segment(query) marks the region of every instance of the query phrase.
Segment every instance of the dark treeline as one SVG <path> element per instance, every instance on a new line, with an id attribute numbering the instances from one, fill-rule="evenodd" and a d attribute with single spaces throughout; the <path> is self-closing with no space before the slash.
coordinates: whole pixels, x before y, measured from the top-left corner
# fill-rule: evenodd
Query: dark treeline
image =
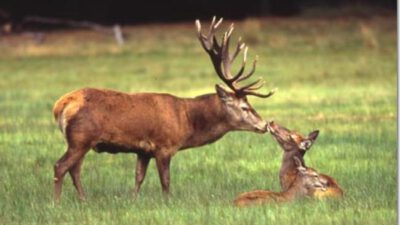
<path id="1" fill-rule="evenodd" d="M 212 15 L 216 15 L 231 18 L 239 19 L 248 16 L 288 16 L 299 15 L 306 7 L 332 8 L 339 8 L 350 4 L 361 6 L 377 7 L 395 11 L 396 9 L 396 0 L 354 0 L 350 1 L 342 0 L 243 0 L 223 0 L 219 1 L 215 0 L 144 0 L 140 1 L 134 0 L 127 1 L 117 0 L 32 0 L 28 1 L 24 0 L 2 0 L 0 4 L 0 17 L 3 21 L 6 19 L 15 22 L 21 21 L 25 16 L 39 16 L 46 17 L 65 18 L 77 20 L 86 20 L 104 23 L 138 23 L 158 21 L 169 21 L 192 20 L 195 18 L 208 18 Z"/>

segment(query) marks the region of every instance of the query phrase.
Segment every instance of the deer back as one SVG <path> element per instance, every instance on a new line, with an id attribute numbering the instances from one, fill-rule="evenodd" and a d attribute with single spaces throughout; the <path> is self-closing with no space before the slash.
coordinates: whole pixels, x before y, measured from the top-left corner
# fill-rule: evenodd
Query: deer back
<path id="1" fill-rule="evenodd" d="M 68 94 L 60 98 L 56 103 L 53 111 L 62 131 L 70 142 L 78 142 L 87 145 L 100 151 L 109 149 L 112 153 L 112 144 L 117 149 L 140 149 L 146 152 L 150 153 L 156 149 L 162 147 L 175 146 L 182 145 L 188 130 L 188 122 L 185 113 L 185 103 L 180 99 L 168 94 L 141 93 L 129 94 L 108 90 L 85 88 Z"/>

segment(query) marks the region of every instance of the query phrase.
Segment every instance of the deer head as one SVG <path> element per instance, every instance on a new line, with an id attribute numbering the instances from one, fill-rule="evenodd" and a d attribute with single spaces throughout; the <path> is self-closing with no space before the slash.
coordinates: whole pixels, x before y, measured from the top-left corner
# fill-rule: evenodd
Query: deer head
<path id="1" fill-rule="evenodd" d="M 196 24 L 198 37 L 203 48 L 209 55 L 215 70 L 218 76 L 233 92 L 229 92 L 220 85 L 216 85 L 217 94 L 222 102 L 227 114 L 228 120 L 232 127 L 238 130 L 248 130 L 260 132 L 266 132 L 266 122 L 257 113 L 249 103 L 247 99 L 247 96 L 251 95 L 263 98 L 267 98 L 274 94 L 274 90 L 266 94 L 262 94 L 255 92 L 263 86 L 263 82 L 261 78 L 255 81 L 239 87 L 239 82 L 246 80 L 255 72 L 257 60 L 256 58 L 253 62 L 252 70 L 246 74 L 244 73 L 246 64 L 248 47 L 239 39 L 235 50 L 233 54 L 229 54 L 229 43 L 234 27 L 232 23 L 230 27 L 224 34 L 221 43 L 218 43 L 217 39 L 215 36 L 217 29 L 222 22 L 222 18 L 216 22 L 216 17 L 214 17 L 206 35 L 201 32 L 201 24 L 199 20 L 196 20 Z M 244 48 L 242 65 L 237 73 L 234 76 L 231 71 L 231 66 L 235 59 Z"/>
<path id="2" fill-rule="evenodd" d="M 320 176 L 318 172 L 311 168 L 307 168 L 303 166 L 301 161 L 296 155 L 293 159 L 297 168 L 298 174 L 297 172 L 297 177 L 295 183 L 299 182 L 298 184 L 301 188 L 300 193 L 303 194 L 311 196 L 314 191 L 318 189 L 322 191 L 326 191 L 326 187 L 325 182 Z"/>
<path id="3" fill-rule="evenodd" d="M 315 130 L 311 132 L 308 136 L 304 136 L 300 134 L 295 131 L 292 131 L 286 128 L 279 125 L 273 121 L 267 123 L 267 128 L 268 130 L 281 146 L 282 147 L 284 151 L 292 151 L 294 150 L 299 151 L 304 153 L 311 148 L 311 147 L 317 138 L 319 133 L 319 130 Z"/>

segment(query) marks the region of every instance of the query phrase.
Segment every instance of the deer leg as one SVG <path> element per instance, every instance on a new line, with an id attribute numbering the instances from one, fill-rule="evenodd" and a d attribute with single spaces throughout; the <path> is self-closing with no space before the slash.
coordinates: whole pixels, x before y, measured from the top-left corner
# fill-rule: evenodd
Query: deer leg
<path id="1" fill-rule="evenodd" d="M 170 175 L 170 171 L 169 171 L 171 156 L 156 156 L 156 163 L 159 174 L 160 180 L 162 186 L 162 190 L 165 195 L 168 196 L 169 194 Z"/>
<path id="2" fill-rule="evenodd" d="M 135 188 L 134 197 L 136 198 L 140 190 L 141 186 L 142 183 L 145 177 L 147 169 L 150 159 L 150 158 L 151 157 L 139 154 L 137 156 L 136 172 L 135 176 Z"/>
<path id="3" fill-rule="evenodd" d="M 68 148 L 67 152 L 58 160 L 54 167 L 54 193 L 55 201 L 58 202 L 60 201 L 62 186 L 63 179 L 67 171 L 69 171 L 73 165 L 77 163 L 80 159 L 82 159 L 88 150 L 89 149 L 77 148 Z"/>
<path id="4" fill-rule="evenodd" d="M 78 193 L 79 197 L 80 200 L 85 201 L 85 194 L 82 187 L 80 179 L 80 175 L 81 167 L 83 160 L 83 156 L 79 161 L 74 164 L 69 171 L 71 177 L 74 185 Z"/>
<path id="5" fill-rule="evenodd" d="M 58 201 L 59 203 L 59 199 L 61 194 L 62 178 L 58 168 L 59 168 L 59 165 L 65 161 L 67 157 L 68 153 L 68 149 L 67 152 L 58 160 L 54 166 L 54 197 L 57 203 Z"/>

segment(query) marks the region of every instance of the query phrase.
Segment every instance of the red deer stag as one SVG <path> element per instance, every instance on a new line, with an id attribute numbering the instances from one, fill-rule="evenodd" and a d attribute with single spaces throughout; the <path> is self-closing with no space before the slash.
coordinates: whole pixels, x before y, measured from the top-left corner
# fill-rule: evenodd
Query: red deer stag
<path id="1" fill-rule="evenodd" d="M 54 167 L 54 193 L 56 201 L 60 200 L 63 178 L 68 171 L 81 200 L 85 198 L 80 179 L 80 170 L 84 156 L 91 149 L 100 152 L 117 153 L 121 152 L 137 154 L 137 159 L 135 181 L 135 196 L 139 193 L 150 159 L 155 158 L 163 193 L 169 194 L 170 174 L 169 170 L 171 157 L 180 150 L 200 146 L 214 142 L 228 132 L 241 130 L 262 133 L 266 133 L 266 122 L 257 113 L 248 102 L 246 97 L 250 95 L 265 98 L 269 97 L 274 93 L 261 94 L 256 92 L 263 84 L 261 79 L 246 85 L 239 86 L 239 82 L 248 78 L 254 73 L 256 65 L 256 59 L 250 72 L 244 74 L 247 52 L 247 47 L 240 40 L 233 54 L 229 54 L 229 43 L 233 28 L 233 23 L 224 35 L 221 43 L 217 42 L 215 34 L 223 19 L 217 22 L 214 18 L 206 35 L 201 32 L 200 22 L 196 19 L 196 25 L 199 39 L 201 44 L 210 57 L 215 70 L 218 76 L 233 92 L 226 91 L 222 86 L 216 85 L 216 93 L 207 94 L 191 98 L 181 98 L 169 94 L 153 93 L 136 93 L 130 94 L 109 90 L 89 88 L 80 89 L 64 95 L 54 105 L 53 112 L 68 145 L 66 153 L 57 161 Z M 242 65 L 237 74 L 232 75 L 231 66 L 234 60 L 244 48 Z"/>
<path id="2" fill-rule="evenodd" d="M 313 193 L 318 190 L 323 192 L 325 190 L 324 186 L 321 181 L 318 173 L 314 170 L 310 168 L 306 168 L 302 166 L 300 159 L 295 156 L 291 159 L 295 162 L 297 172 L 295 177 L 293 181 L 289 187 L 281 192 L 274 192 L 266 190 L 259 190 L 247 192 L 240 194 L 234 201 L 235 206 L 243 206 L 258 205 L 277 202 L 285 202 L 292 201 L 296 199 L 305 197 L 309 197 L 313 196 Z"/>
<path id="3" fill-rule="evenodd" d="M 312 145 L 315 141 L 318 136 L 319 132 L 318 130 L 313 131 L 306 137 L 296 132 L 283 127 L 272 121 L 268 123 L 267 128 L 271 134 L 277 141 L 284 151 L 282 163 L 279 175 L 280 183 L 282 190 L 287 190 L 294 181 L 296 177 L 298 172 L 296 169 L 297 166 L 295 160 L 294 162 L 293 157 L 298 157 L 301 161 L 302 165 L 305 166 L 303 157 L 306 152 L 310 149 Z M 326 187 L 325 191 L 318 190 L 313 193 L 313 196 L 317 198 L 334 197 L 339 197 L 343 196 L 343 191 L 335 179 L 329 176 L 324 174 L 320 174 L 320 178 Z"/>

